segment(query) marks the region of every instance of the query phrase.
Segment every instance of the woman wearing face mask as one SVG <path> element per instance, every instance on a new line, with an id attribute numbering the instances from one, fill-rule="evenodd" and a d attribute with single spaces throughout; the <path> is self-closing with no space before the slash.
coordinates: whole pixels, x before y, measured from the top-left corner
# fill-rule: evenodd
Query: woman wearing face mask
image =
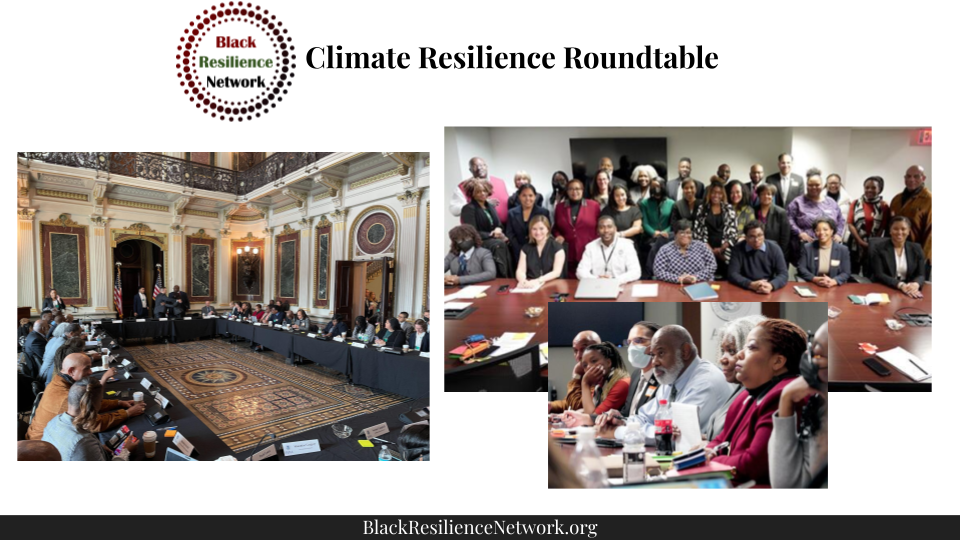
<path id="1" fill-rule="evenodd" d="M 851 269 L 853 273 L 858 273 L 864 268 L 864 274 L 869 276 L 872 272 L 869 268 L 869 239 L 883 237 L 887 230 L 891 214 L 889 206 L 883 199 L 881 194 L 884 186 L 884 178 L 877 176 L 871 176 L 865 180 L 863 185 L 864 195 L 851 204 L 847 218 L 849 225 L 850 239 L 848 244 L 851 255 Z"/>
<path id="2" fill-rule="evenodd" d="M 641 242 L 640 262 L 642 269 L 642 275 L 648 276 L 653 274 L 653 269 L 646 263 L 653 245 L 667 242 L 671 236 L 672 228 L 670 221 L 675 202 L 667 197 L 659 179 L 652 179 L 650 189 L 650 198 L 641 201 L 640 205 L 642 218 L 642 224 L 644 232 Z"/>
<path id="3" fill-rule="evenodd" d="M 520 184 L 517 195 L 518 205 L 510 209 L 507 220 L 506 233 L 513 256 L 513 261 L 519 261 L 522 247 L 529 243 L 529 224 L 534 216 L 542 216 L 549 219 L 549 211 L 535 204 L 538 196 L 536 190 L 531 183 Z"/>
<path id="4" fill-rule="evenodd" d="M 585 365 L 584 375 L 582 379 L 583 411 L 584 415 L 598 415 L 610 410 L 619 409 L 624 406 L 630 385 L 630 377 L 626 370 L 621 357 L 615 345 L 609 342 L 604 342 L 587 347 L 582 358 Z M 586 398 L 591 395 L 593 399 Z"/>
<path id="5" fill-rule="evenodd" d="M 811 344 L 811 349 L 801 365 L 802 377 L 795 379 L 784 388 L 780 396 L 778 411 L 774 414 L 772 433 L 768 446 L 771 486 L 776 488 L 822 487 L 809 485 L 821 470 L 824 478 L 821 486 L 825 487 L 826 456 L 825 452 L 827 433 L 826 425 L 828 366 L 828 325 L 825 321 L 817 331 Z"/>
<path id="6" fill-rule="evenodd" d="M 451 274 L 444 276 L 445 286 L 465 285 L 494 279 L 496 275 L 496 266 L 492 255 L 490 251 L 482 247 L 480 236 L 472 226 L 462 225 L 450 229 L 449 236 L 451 243 L 450 251 L 444 259 L 444 272 Z"/>
<path id="7" fill-rule="evenodd" d="M 740 350 L 744 349 L 749 333 L 761 322 L 767 319 L 763 316 L 747 316 L 729 322 L 720 330 L 720 349 L 717 363 L 721 370 L 726 380 L 732 387 L 731 392 L 723 405 L 714 412 L 708 423 L 709 430 L 705 435 L 705 440 L 712 440 L 722 431 L 728 410 L 735 397 L 743 390 L 743 386 L 736 378 L 736 358 Z"/>
<path id="8" fill-rule="evenodd" d="M 786 320 L 768 319 L 755 327 L 749 334 L 744 348 L 738 354 L 735 368 L 736 378 L 744 388 L 729 407 L 723 430 L 707 446 L 707 460 L 735 467 L 736 473 L 734 481 L 740 483 L 752 480 L 761 485 L 768 485 L 770 481 L 768 458 L 768 443 L 772 432 L 773 416 L 779 407 L 781 394 L 786 386 L 799 375 L 801 358 L 806 350 L 807 335 L 799 326 Z M 729 447 L 718 452 L 713 449 L 722 443 L 729 443 Z"/>
<path id="9" fill-rule="evenodd" d="M 561 245 L 550 235 L 549 223 L 546 216 L 538 215 L 531 218 L 529 228 L 529 241 L 524 243 L 520 253 L 516 277 L 518 281 L 518 287 L 523 289 L 531 288 L 557 278 L 565 277 L 565 253 Z"/>
<path id="10" fill-rule="evenodd" d="M 569 180 L 568 176 L 562 171 L 556 171 L 552 176 L 551 196 L 543 202 L 543 208 L 548 210 L 551 223 L 555 222 L 555 211 L 558 204 L 566 200 L 566 186 Z"/>
<path id="11" fill-rule="evenodd" d="M 595 201 L 584 197 L 584 190 L 583 183 L 578 180 L 571 180 L 567 185 L 567 201 L 558 204 L 553 229 L 553 235 L 558 243 L 567 245 L 566 254 L 569 275 L 575 275 L 579 263 L 586 245 L 598 237 L 597 224 L 601 211 L 600 205 Z"/>
<path id="12" fill-rule="evenodd" d="M 917 243 L 908 241 L 911 231 L 911 221 L 906 216 L 897 216 L 892 219 L 890 227 L 890 238 L 884 239 L 876 243 L 871 250 L 872 267 L 874 271 L 872 280 L 898 290 L 912 298 L 919 298 L 923 296 L 921 292 L 925 279 L 926 259 L 922 247 Z"/>
<path id="13" fill-rule="evenodd" d="M 816 240 L 803 246 L 799 261 L 797 265 L 797 275 L 804 280 L 822 287 L 834 287 L 844 284 L 850 277 L 850 267 L 849 252 L 846 247 L 836 242 L 836 225 L 831 217 L 821 217 L 816 219 L 813 227 Z"/>

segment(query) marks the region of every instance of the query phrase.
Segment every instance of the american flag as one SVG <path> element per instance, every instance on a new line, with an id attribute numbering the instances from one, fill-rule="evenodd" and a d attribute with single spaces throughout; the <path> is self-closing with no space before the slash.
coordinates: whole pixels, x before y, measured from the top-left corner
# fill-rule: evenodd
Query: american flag
<path id="1" fill-rule="evenodd" d="M 114 301 L 118 316 L 118 318 L 123 319 L 122 304 L 122 293 L 121 280 L 120 269 L 118 266 L 117 271 L 117 276 L 115 284 L 114 293 Z"/>
<path id="2" fill-rule="evenodd" d="M 155 286 L 153 292 L 153 300 L 160 294 L 160 288 L 163 286 L 162 281 L 162 277 L 159 265 L 157 271 L 158 272 L 156 281 L 155 282 Z"/>

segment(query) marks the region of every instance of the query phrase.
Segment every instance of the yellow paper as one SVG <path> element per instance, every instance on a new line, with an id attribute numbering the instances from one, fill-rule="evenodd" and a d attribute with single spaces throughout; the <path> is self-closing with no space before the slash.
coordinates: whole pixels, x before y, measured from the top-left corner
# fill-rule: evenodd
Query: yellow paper
<path id="1" fill-rule="evenodd" d="M 359 444 L 363 447 L 374 447 L 374 444 L 368 440 L 358 440 Z"/>
<path id="2" fill-rule="evenodd" d="M 164 436 L 168 438 L 174 437 L 176 435 L 177 431 L 175 430 L 166 430 Z"/>
<path id="3" fill-rule="evenodd" d="M 710 286 L 712 287 L 711 288 L 716 291 L 719 291 L 721 287 L 719 284 L 714 284 Z"/>

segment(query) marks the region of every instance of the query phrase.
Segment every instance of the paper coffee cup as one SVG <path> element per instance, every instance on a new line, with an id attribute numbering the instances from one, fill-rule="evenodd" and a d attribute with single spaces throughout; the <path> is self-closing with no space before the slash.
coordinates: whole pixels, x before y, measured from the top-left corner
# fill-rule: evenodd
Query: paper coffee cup
<path id="1" fill-rule="evenodd" d="M 219 458 L 215 461 L 238 461 L 235 457 L 231 456 L 224 456 Z"/>
<path id="2" fill-rule="evenodd" d="M 102 358 L 102 364 L 105 369 L 109 369 L 111 360 L 109 355 L 103 355 Z"/>
<path id="3" fill-rule="evenodd" d="M 110 349 L 108 348 L 102 348 L 101 351 L 101 353 L 105 355 L 109 353 L 110 351 Z"/>
<path id="4" fill-rule="evenodd" d="M 143 433 L 142 438 L 144 445 L 145 456 L 148 458 L 154 457 L 156 449 L 156 444 L 157 436 L 156 432 L 152 431 L 147 431 Z"/>
<path id="5" fill-rule="evenodd" d="M 138 402 L 142 402 L 144 396 L 143 392 L 135 392 L 133 395 L 134 401 Z"/>
<path id="6" fill-rule="evenodd" d="M 409 346 L 408 344 L 404 344 L 402 347 L 404 351 L 405 352 L 409 350 Z"/>

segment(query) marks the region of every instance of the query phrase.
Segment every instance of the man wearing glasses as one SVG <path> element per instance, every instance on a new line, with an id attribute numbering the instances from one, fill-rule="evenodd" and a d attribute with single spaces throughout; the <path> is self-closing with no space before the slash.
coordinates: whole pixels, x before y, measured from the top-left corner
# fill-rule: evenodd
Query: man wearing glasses
<path id="1" fill-rule="evenodd" d="M 743 229 L 747 239 L 733 247 L 731 259 L 728 269 L 728 280 L 741 288 L 752 290 L 759 294 L 768 294 L 785 286 L 788 279 L 788 273 L 786 264 L 781 248 L 774 242 L 765 242 L 763 223 L 757 220 L 750 220 Z"/>
<path id="2" fill-rule="evenodd" d="M 702 281 L 712 281 L 717 268 L 716 260 L 710 248 L 705 242 L 692 240 L 692 225 L 689 220 L 681 219 L 676 223 L 675 238 L 673 242 L 664 245 L 656 254 L 654 265 L 654 276 L 657 280 L 684 285 L 696 283 Z"/>

